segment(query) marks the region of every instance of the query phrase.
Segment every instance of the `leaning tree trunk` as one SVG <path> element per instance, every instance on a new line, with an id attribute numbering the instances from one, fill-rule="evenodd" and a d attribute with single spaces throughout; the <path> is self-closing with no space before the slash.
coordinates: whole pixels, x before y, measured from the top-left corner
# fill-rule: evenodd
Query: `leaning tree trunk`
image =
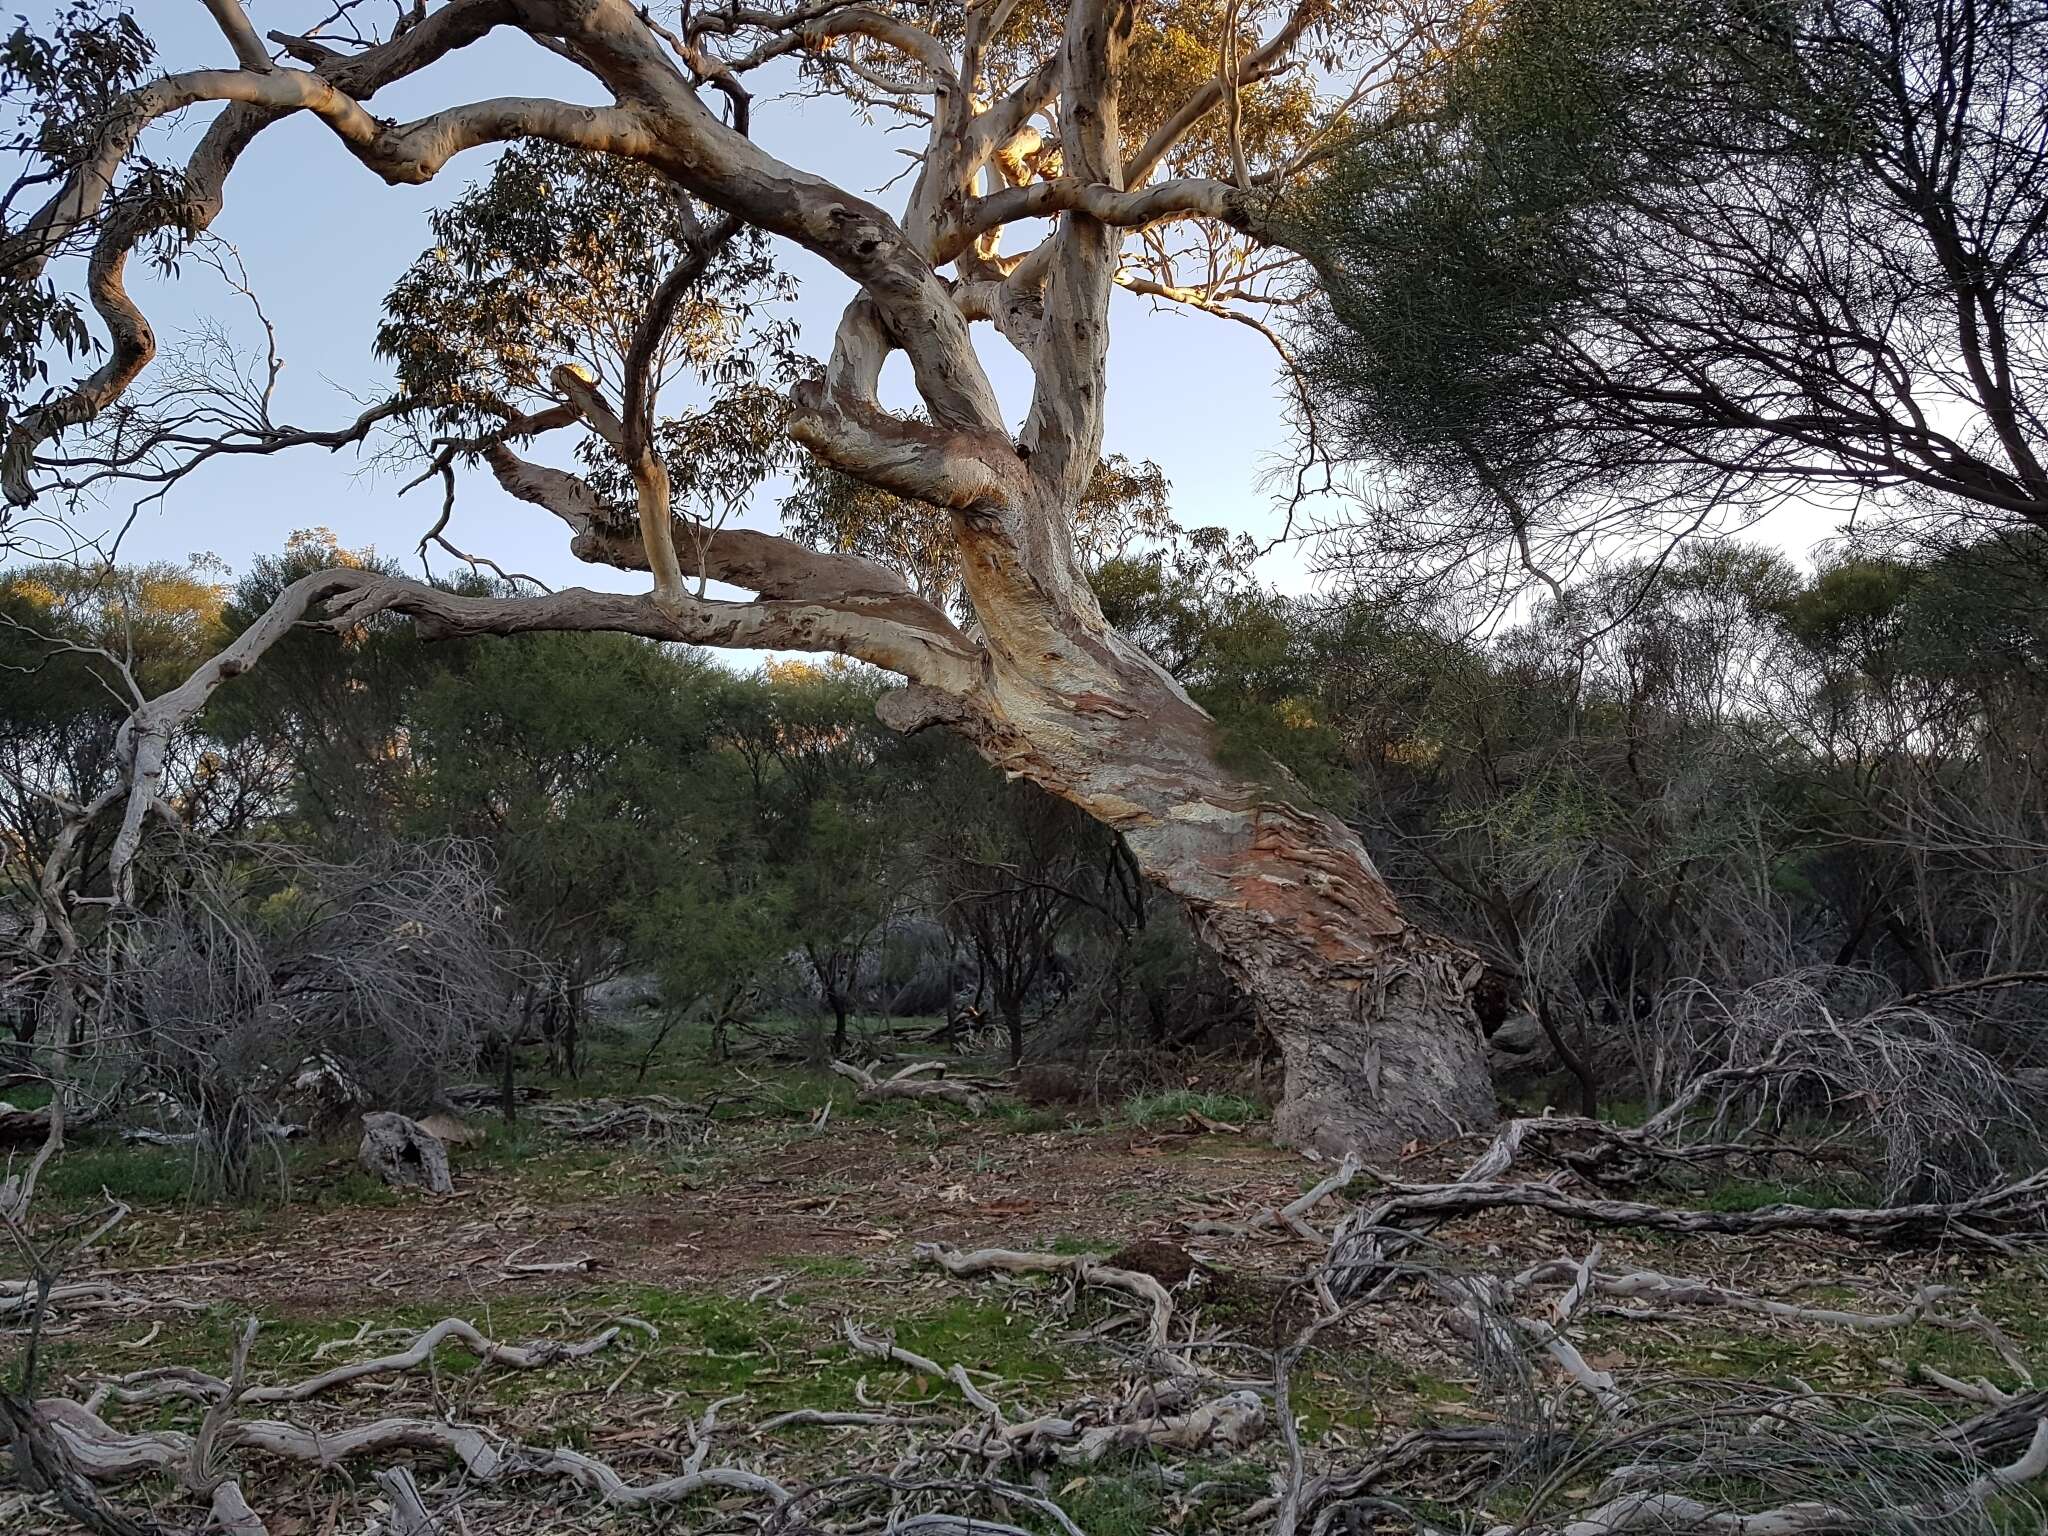
<path id="1" fill-rule="evenodd" d="M 1047 604 L 1011 606 L 986 590 L 977 594 L 983 617 L 1028 611 L 1014 644 L 989 622 L 990 668 L 967 698 L 916 685 L 883 698 L 882 717 L 900 730 L 944 724 L 968 738 L 991 763 L 1065 798 L 1121 833 L 1146 876 L 1183 900 L 1199 935 L 1253 1000 L 1258 1018 L 1280 1048 L 1287 1077 L 1275 1129 L 1284 1142 L 1329 1153 L 1388 1155 L 1414 1139 L 1436 1139 L 1489 1124 L 1496 1112 L 1481 1034 L 1468 997 L 1481 967 L 1472 955 L 1407 923 L 1358 837 L 1337 818 L 1221 764 L 1215 724 L 1158 665 L 1091 615 L 1092 597 L 1075 602 L 1063 634 L 1051 631 Z"/>

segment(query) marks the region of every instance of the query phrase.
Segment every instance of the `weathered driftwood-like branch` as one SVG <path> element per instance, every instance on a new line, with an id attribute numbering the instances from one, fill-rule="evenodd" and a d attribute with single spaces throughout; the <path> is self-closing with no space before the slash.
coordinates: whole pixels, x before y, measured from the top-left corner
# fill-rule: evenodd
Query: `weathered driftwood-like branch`
<path id="1" fill-rule="evenodd" d="M 1345 1190 L 1356 1177 L 1360 1166 L 1355 1157 L 1346 1157 L 1339 1170 L 1284 1206 L 1268 1207 L 1243 1223 L 1217 1219 L 1196 1219 L 1183 1224 L 1190 1233 L 1214 1236 L 1245 1236 L 1282 1227 L 1315 1247 L 1327 1247 L 1330 1240 L 1306 1220 L 1307 1214 L 1326 1199 Z"/>
<path id="2" fill-rule="evenodd" d="M 1195 1454 L 1238 1451 L 1264 1435 L 1268 1426 L 1267 1407 L 1256 1392 L 1239 1389 L 1175 1413 L 1130 1414 L 1104 1424 L 1087 1424 L 1077 1417 L 1055 1415 L 961 1431 L 947 1442 L 948 1450 L 975 1455 L 993 1465 L 1011 1462 L 1034 1464 L 1052 1461 L 1067 1465 L 1092 1466 L 1111 1456 L 1136 1452 Z"/>
<path id="3" fill-rule="evenodd" d="M 962 1251 L 943 1244 L 919 1243 L 914 1250 L 917 1259 L 934 1264 L 958 1279 L 993 1273 L 1018 1275 L 1041 1274 L 1066 1274 L 1078 1289 L 1093 1285 L 1116 1290 L 1136 1298 L 1149 1309 L 1147 1343 L 1152 1350 L 1163 1350 L 1168 1346 L 1174 1310 L 1173 1298 L 1162 1283 L 1151 1275 L 1111 1266 L 1085 1255 L 1073 1257 L 998 1249 Z"/>
<path id="4" fill-rule="evenodd" d="M 579 1341 L 536 1339 L 519 1346 L 492 1341 L 465 1319 L 448 1317 L 416 1335 L 406 1348 L 374 1359 L 343 1365 L 297 1383 L 245 1388 L 239 1400 L 250 1404 L 298 1403 L 346 1385 L 371 1378 L 401 1374 L 425 1366 L 445 1342 L 456 1339 L 483 1363 L 509 1370 L 533 1370 L 599 1353 L 629 1331 L 657 1339 L 658 1331 L 638 1318 L 621 1318 L 594 1335 Z M 95 1414 L 108 1403 L 130 1406 L 176 1400 L 213 1403 L 225 1398 L 230 1384 L 217 1377 L 188 1367 L 154 1367 L 98 1383 L 84 1406 Z"/>
<path id="5" fill-rule="evenodd" d="M 220 1532 L 225 1536 L 269 1536 L 267 1525 L 250 1507 L 237 1482 L 231 1479 L 217 1486 L 213 1492 L 207 1529 Z"/>
<path id="6" fill-rule="evenodd" d="M 1737 1311 L 1784 1321 L 1875 1332 L 1922 1326 L 1979 1335 L 2023 1381 L 2033 1379 L 2022 1355 L 2005 1333 L 1973 1307 L 1956 1313 L 1943 1306 L 1956 1295 L 1955 1287 L 1923 1285 L 1905 1305 L 1889 1313 L 1865 1313 L 1807 1305 L 1741 1292 L 1700 1280 L 1670 1277 L 1653 1271 L 1600 1273 L 1562 1259 L 1533 1267 L 1515 1278 L 1511 1288 L 1517 1292 L 1566 1279 L 1579 1294 L 1629 1304 L 1616 1309 L 1622 1317 L 1643 1320 L 1664 1320 L 1701 1310 Z"/>
<path id="7" fill-rule="evenodd" d="M 1952 1444 L 1968 1448 L 1975 1455 L 1984 1459 L 2016 1455 L 2032 1441 L 2039 1423 L 2048 1420 L 2048 1390 L 2038 1390 L 2015 1396 L 1948 1430 L 1944 1438 Z"/>
<path id="8" fill-rule="evenodd" d="M 1148 1451 L 1172 1451 L 1187 1454 L 1238 1451 L 1263 1435 L 1268 1425 L 1265 1405 L 1255 1392 L 1239 1389 L 1200 1405 L 1185 1414 L 1148 1418 L 1082 1430 L 1075 1444 L 1056 1453 L 1063 1463 L 1093 1465 L 1114 1454 Z"/>
<path id="9" fill-rule="evenodd" d="M 439 1527 L 426 1507 L 409 1469 L 399 1466 L 379 1469 L 373 1472 L 373 1477 L 390 1505 L 391 1536 L 439 1536 Z"/>
<path id="10" fill-rule="evenodd" d="M 896 1345 L 893 1338 L 863 1334 L 849 1318 L 842 1323 L 845 1339 L 856 1354 L 888 1361 L 925 1376 L 950 1382 L 972 1406 L 999 1424 L 1005 1420 L 1000 1405 L 974 1384 L 965 1366 L 958 1363 L 947 1366 Z"/>
<path id="11" fill-rule="evenodd" d="M 919 1062 L 905 1067 L 886 1078 L 879 1078 L 871 1071 L 843 1061 L 834 1060 L 829 1067 L 832 1072 L 857 1084 L 856 1098 L 864 1102 L 900 1099 L 919 1101 L 938 1100 L 965 1109 L 972 1115 L 980 1116 L 987 1107 L 987 1096 L 973 1086 L 933 1075 L 944 1071 L 943 1063 Z"/>
<path id="12" fill-rule="evenodd" d="M 366 1424 L 318 1431 L 273 1421 L 229 1421 L 217 1439 L 221 1451 L 252 1451 L 323 1469 L 404 1452 L 422 1452 L 450 1457 L 477 1483 L 492 1486 L 525 1477 L 571 1482 L 593 1493 L 606 1505 L 625 1508 L 666 1506 L 709 1492 L 738 1493 L 780 1505 L 789 1499 L 789 1491 L 773 1479 L 744 1469 L 717 1467 L 641 1483 L 632 1482 L 604 1462 L 569 1449 L 537 1447 L 498 1440 L 477 1427 L 434 1420 L 391 1417 Z M 190 1463 L 194 1449 L 191 1437 L 169 1430 L 127 1434 L 110 1426 L 81 1404 L 61 1398 L 38 1401 L 34 1412 L 79 1469 L 96 1482 L 118 1482 L 150 1474 L 177 1474 Z"/>
<path id="13" fill-rule="evenodd" d="M 75 1310 L 119 1310 L 125 1313 L 168 1307 L 195 1311 L 204 1310 L 204 1304 L 161 1300 L 143 1295 L 119 1285 L 109 1279 L 94 1278 L 61 1282 L 52 1288 L 47 1299 L 47 1308 L 54 1313 Z M 35 1286 L 31 1281 L 0 1281 L 0 1325 L 14 1324 L 32 1315 L 36 1305 Z"/>

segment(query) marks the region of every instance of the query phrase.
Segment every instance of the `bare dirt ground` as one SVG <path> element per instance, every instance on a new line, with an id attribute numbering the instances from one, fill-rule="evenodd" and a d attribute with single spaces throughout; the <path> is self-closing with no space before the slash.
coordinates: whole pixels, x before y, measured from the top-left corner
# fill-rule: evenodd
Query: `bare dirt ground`
<path id="1" fill-rule="evenodd" d="M 441 1318 L 460 1318 L 497 1343 L 588 1341 L 624 1318 L 634 1324 L 588 1354 L 516 1370 L 457 1340 L 418 1369 L 380 1374 L 305 1399 L 245 1410 L 326 1436 L 392 1416 L 477 1426 L 494 1444 L 567 1448 L 640 1485 L 677 1474 L 707 1439 L 709 1464 L 774 1478 L 787 1493 L 922 1468 L 925 1482 L 869 1511 L 869 1528 L 922 1507 L 961 1507 L 930 1469 L 1001 1476 L 1058 1503 L 1061 1514 L 976 1493 L 975 1512 L 1030 1532 L 1075 1529 L 1097 1536 L 1264 1528 L 1289 1457 L 1269 1393 L 1258 1428 L 1228 1442 L 1075 1462 L 1070 1449 L 1000 1460 L 958 1446 L 980 1417 L 944 1373 L 959 1364 L 1011 1423 L 1062 1413 L 1084 1426 L 1130 1384 L 1143 1309 L 1065 1278 L 949 1277 L 917 1245 L 1020 1250 L 1146 1264 L 1144 1244 L 1172 1243 L 1201 1266 L 1174 1294 L 1174 1338 L 1237 1383 L 1271 1383 L 1275 1350 L 1315 1314 L 1305 1277 L 1322 1253 L 1298 1234 L 1202 1235 L 1191 1223 L 1244 1218 L 1292 1199 L 1331 1169 L 1184 1115 L 1033 1111 L 1006 1100 L 981 1119 L 923 1105 L 853 1106 L 799 1075 L 784 1098 L 665 1145 L 575 1142 L 528 1124 L 456 1150 L 454 1195 L 390 1194 L 364 1180 L 344 1139 L 297 1154 L 290 1205 L 220 1209 L 130 1190 L 131 1213 L 89 1268 L 111 1299 L 58 1307 L 43 1341 L 42 1393 L 83 1400 L 108 1381 L 170 1365 L 223 1376 L 244 1318 L 260 1320 L 247 1383 L 268 1389 L 396 1350 Z M 1588 1306 L 1571 1331 L 1589 1367 L 1650 1398 L 1793 1380 L 1813 1394 L 1862 1393 L 1939 1419 L 1977 1410 L 1927 1386 L 1927 1369 L 2019 1393 L 2048 1365 L 2048 1283 L 2032 1262 L 1796 1236 L 1769 1240 L 1603 1233 L 1526 1210 L 1462 1219 L 1437 1232 L 1432 1251 L 1474 1272 L 1508 1273 L 1560 1257 L 1684 1277 L 1750 1295 L 1871 1314 L 1907 1309 L 1927 1285 L 1950 1287 L 1941 1318 L 1870 1329 L 1706 1307 Z M 1337 1476 L 1416 1430 L 1486 1429 L 1521 1412 L 1427 1285 L 1397 1285 L 1320 1335 L 1298 1363 L 1287 1408 L 1308 1465 Z M 760 1500 L 728 1490 L 646 1508 L 622 1507 L 586 1477 L 484 1478 L 429 1450 L 310 1466 L 242 1448 L 225 1457 L 274 1536 L 390 1529 L 375 1467 L 408 1463 L 444 1532 L 759 1528 Z M 1499 1470 L 1432 1472 L 1443 1530 L 1482 1530 L 1524 1507 Z M 197 1530 L 205 1501 L 160 1479 L 127 1483 L 117 1498 L 165 1530 Z M 61 1191 L 81 1212 L 94 1204 L 93 1180 L 146 1164 L 134 1149 L 82 1150 Z M 104 1410 L 128 1430 L 194 1432 L 200 1404 L 159 1400 Z M 0 1531 L 76 1531 L 48 1499 L 0 1493 Z M 1418 1149 L 1391 1177 L 1449 1178 L 1481 1142 Z M 796 1409 L 885 1416 L 886 1426 L 777 1425 Z M 1370 1173 L 1310 1214 L 1322 1233 L 1373 1187 Z M 859 1353 L 847 1325 L 940 1368 L 937 1372 Z M 1734 1210 L 1788 1193 L 1729 1185 L 1692 1196 Z M 1547 1395 L 1565 1386 L 1539 1359 L 1529 1379 Z"/>
<path id="2" fill-rule="evenodd" d="M 675 1173 L 633 1148 L 618 1148 L 590 1167 L 464 1170 L 457 1151 L 458 1190 L 451 1198 L 413 1197 L 366 1218 L 360 1207 L 319 1210 L 265 1227 L 259 1243 L 226 1256 L 212 1253 L 224 1240 L 209 1212 L 144 1212 L 131 1220 L 132 1252 L 204 1250 L 177 1283 L 182 1295 L 318 1316 L 378 1304 L 574 1294 L 592 1280 L 669 1288 L 724 1288 L 765 1278 L 791 1259 L 889 1260 L 919 1242 L 1030 1248 L 1064 1240 L 1120 1243 L 1172 1233 L 1177 1218 L 1191 1211 L 1282 1202 L 1300 1193 L 1303 1160 L 1249 1138 L 1128 1131 L 1016 1133 L 962 1126 L 940 1146 L 887 1127 L 844 1121 L 790 1140 L 750 1137 L 721 1149 L 731 1174 Z M 566 1273 L 507 1267 L 579 1261 L 587 1267 Z M 115 1266 L 115 1278 L 142 1278 Z"/>

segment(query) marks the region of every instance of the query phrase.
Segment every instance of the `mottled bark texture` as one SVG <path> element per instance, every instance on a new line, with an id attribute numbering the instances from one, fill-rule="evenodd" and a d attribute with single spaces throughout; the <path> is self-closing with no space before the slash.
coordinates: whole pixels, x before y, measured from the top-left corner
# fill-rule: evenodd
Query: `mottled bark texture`
<path id="1" fill-rule="evenodd" d="M 165 736 L 314 603 L 340 628 L 385 610 L 410 615 L 427 635 L 603 628 L 695 643 L 843 652 L 904 676 L 884 715 L 902 729 L 939 726 L 962 733 L 993 763 L 1071 801 L 1122 832 L 1146 875 L 1177 894 L 1253 996 L 1288 1065 L 1280 1134 L 1296 1144 L 1379 1152 L 1485 1122 L 1492 1108 L 1479 1035 L 1466 1002 L 1470 957 L 1408 926 L 1357 839 L 1342 825 L 1223 765 L 1213 724 L 1163 671 L 1106 625 L 1075 550 L 1073 518 L 1102 454 L 1111 296 L 1118 286 L 1216 311 L 1217 293 L 1175 279 L 1165 244 L 1128 239 L 1173 224 L 1211 243 L 1265 239 L 1271 198 L 1313 165 L 1313 149 L 1280 149 L 1252 173 L 1238 144 L 1234 179 L 1153 178 L 1177 142 L 1251 81 L 1323 73 L 1370 32 L 1324 0 L 1282 9 L 1230 78 L 1199 76 L 1180 102 L 1151 102 L 1153 127 L 1133 153 L 1120 127 L 1125 56 L 1142 7 L 1131 0 L 1069 0 L 1060 29 L 1044 28 L 1040 56 L 991 85 L 1011 4 L 972 5 L 944 39 L 912 24 L 909 7 L 799 6 L 786 11 L 699 7 L 668 29 L 627 0 L 449 0 L 346 56 L 316 41 L 273 34 L 285 57 L 261 68 L 238 0 L 209 0 L 233 66 L 176 75 L 137 90 L 78 172 L 20 234 L 0 242 L 0 273 L 30 279 L 64 249 L 90 244 L 90 295 L 113 344 L 107 364 L 13 425 L 2 469 L 10 502 L 33 500 L 38 456 L 56 436 L 109 406 L 154 356 L 154 336 L 123 285 L 126 255 L 161 228 L 205 229 L 221 207 L 227 173 L 256 134 L 288 116 L 313 116 L 368 170 L 393 183 L 425 183 L 464 150 L 530 136 L 638 161 L 729 217 L 805 247 L 853 284 L 824 373 L 791 393 L 790 434 L 820 459 L 873 487 L 948 513 L 976 623 L 962 628 L 890 570 L 760 532 L 714 529 L 671 501 L 667 475 L 635 472 L 631 513 L 607 507 L 583 479 L 522 457 L 517 445 L 548 430 L 586 429 L 643 470 L 620 411 L 646 397 L 648 379 L 628 377 L 623 402 L 558 371 L 556 405 L 510 425 L 480 453 L 505 489 L 562 520 L 580 558 L 656 573 L 656 591 L 635 597 L 575 589 L 513 600 L 465 597 L 353 570 L 301 582 L 233 651 L 140 717 L 131 735 L 136 771 L 118 849 L 124 873 L 152 804 Z M 926 142 L 899 215 L 779 160 L 718 114 L 709 93 L 740 103 L 749 71 L 792 53 L 841 60 L 856 91 L 896 89 Z M 521 32 L 585 70 L 608 105 L 499 96 L 395 124 L 366 110 L 367 98 L 499 29 Z M 150 120 L 203 101 L 229 103 L 194 151 L 182 208 L 102 207 L 105 187 Z M 1007 422 L 971 337 L 989 323 L 1030 362 L 1035 390 L 1021 426 Z M 881 370 L 895 352 L 907 359 L 923 412 L 916 420 L 879 404 Z M 755 594 L 739 601 L 708 595 L 707 579 Z"/>
<path id="2" fill-rule="evenodd" d="M 1198 932 L 1246 989 L 1284 1057 L 1287 1084 L 1275 1127 L 1283 1142 L 1324 1151 L 1386 1154 L 1417 1138 L 1432 1139 L 1490 1124 L 1495 1110 L 1482 1039 L 1467 996 L 1480 968 L 1470 955 L 1409 925 L 1357 837 L 1338 820 L 1220 765 L 1213 722 L 1150 660 L 1105 628 L 1074 649 L 1074 665 L 1054 671 L 1041 654 L 1029 668 L 997 663 L 965 697 L 915 687 L 883 700 L 883 719 L 902 730 L 943 723 L 967 736 L 988 760 L 1073 802 L 1122 834 L 1145 874 L 1186 902 Z"/>

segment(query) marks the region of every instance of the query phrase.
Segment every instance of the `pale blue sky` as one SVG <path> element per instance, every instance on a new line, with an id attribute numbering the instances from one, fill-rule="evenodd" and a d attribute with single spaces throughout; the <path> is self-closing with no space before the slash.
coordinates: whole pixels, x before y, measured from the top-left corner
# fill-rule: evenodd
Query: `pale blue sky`
<path id="1" fill-rule="evenodd" d="M 489 170 L 485 153 L 458 158 L 431 187 L 388 187 L 343 152 L 320 124 L 303 116 L 266 130 L 235 169 L 215 232 L 236 246 L 276 327 L 287 364 L 274 417 L 299 426 L 336 426 L 356 413 L 348 394 L 375 398 L 387 379 L 369 347 L 388 284 L 429 241 L 425 214 Z M 1265 537 L 1280 520 L 1261 478 L 1288 445 L 1272 350 L 1251 330 L 1206 316 L 1155 312 L 1146 302 L 1119 294 L 1114 315 L 1108 448 L 1159 463 L 1172 481 L 1176 513 L 1185 524 L 1217 523 Z M 207 549 L 240 570 L 254 554 L 278 548 L 292 529 L 324 524 L 347 545 L 407 556 L 438 510 L 438 486 L 398 498 L 395 477 L 366 474 L 352 455 L 302 450 L 270 458 L 215 462 L 140 516 L 122 548 L 128 558 L 175 558 Z M 597 101 L 589 79 L 526 40 L 504 35 L 467 50 L 376 98 L 378 115 L 407 119 L 463 99 L 529 93 Z M 778 154 L 865 194 L 902 168 L 909 137 L 854 123 L 824 104 L 773 98 L 757 84 L 756 137 Z M 644 579 L 582 565 L 568 557 L 559 524 L 472 474 L 465 478 L 450 535 L 457 544 L 557 585 L 634 586 Z M 205 314 L 232 320 L 251 337 L 234 298 L 201 266 L 170 283 L 135 264 L 132 288 L 166 344 Z M 230 64 L 231 57 L 197 0 L 142 0 L 135 9 L 158 39 L 167 68 Z M 804 349 L 821 355 L 850 287 L 822 264 L 786 244 L 781 258 L 802 284 L 798 312 Z M 1021 416 L 1028 380 L 1022 361 L 987 328 L 976 332 L 1004 400 Z M 299 30 L 329 7 L 314 0 L 251 0 L 258 29 Z M 1302 584 L 1302 552 L 1292 549 L 1269 558 L 1267 575 L 1288 587 Z M 190 147 L 207 117 L 197 110 L 173 125 L 159 151 Z M 775 526 L 772 487 L 748 521 Z M 50 14 L 53 0 L 29 0 L 30 16 Z M 105 515 L 126 515 L 125 498 Z"/>

